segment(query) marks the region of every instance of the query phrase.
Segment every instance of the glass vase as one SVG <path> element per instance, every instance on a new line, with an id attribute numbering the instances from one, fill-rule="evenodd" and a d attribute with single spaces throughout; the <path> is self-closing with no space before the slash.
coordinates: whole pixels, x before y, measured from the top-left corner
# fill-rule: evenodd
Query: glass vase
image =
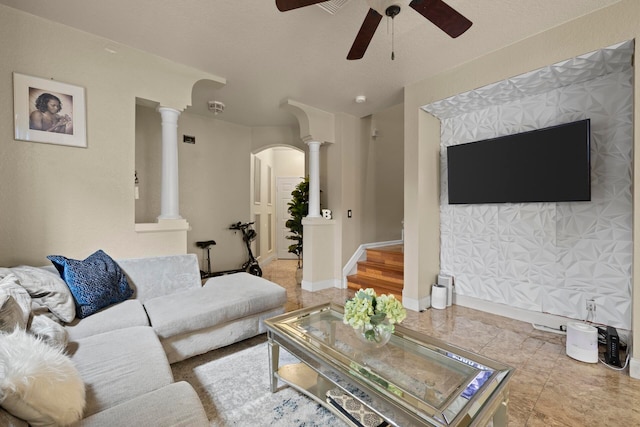
<path id="1" fill-rule="evenodd" d="M 386 320 L 377 325 L 368 324 L 355 330 L 356 334 L 361 341 L 376 348 L 382 347 L 388 343 L 395 327 Z"/>

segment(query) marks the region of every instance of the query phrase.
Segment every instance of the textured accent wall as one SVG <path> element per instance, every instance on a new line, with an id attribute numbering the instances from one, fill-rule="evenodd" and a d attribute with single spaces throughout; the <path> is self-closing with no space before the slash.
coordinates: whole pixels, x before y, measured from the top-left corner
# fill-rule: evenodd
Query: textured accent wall
<path id="1" fill-rule="evenodd" d="M 441 118 L 441 269 L 456 276 L 456 293 L 515 307 L 579 319 L 586 319 L 585 301 L 593 298 L 597 303 L 596 322 L 631 330 L 632 242 L 632 174 L 633 118 L 631 57 L 634 43 L 628 42 L 539 70 L 425 107 L 429 112 Z M 453 145 L 565 123 L 586 118 L 591 118 L 592 202 L 582 202 L 464 205 L 448 205 L 447 194 L 446 146 Z"/>

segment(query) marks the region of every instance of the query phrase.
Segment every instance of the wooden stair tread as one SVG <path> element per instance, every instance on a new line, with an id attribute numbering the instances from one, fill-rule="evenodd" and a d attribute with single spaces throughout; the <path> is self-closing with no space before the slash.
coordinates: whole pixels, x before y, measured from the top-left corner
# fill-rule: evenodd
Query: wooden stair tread
<path id="1" fill-rule="evenodd" d="M 382 263 L 375 261 L 365 260 L 363 261 L 358 261 L 358 267 L 368 268 L 381 270 L 393 272 L 399 272 L 403 273 L 404 269 L 402 265 L 388 264 Z"/>
<path id="2" fill-rule="evenodd" d="M 400 244 L 396 245 L 384 246 L 379 247 L 371 248 L 366 249 L 368 250 L 382 252 L 400 253 L 404 253 L 404 246 Z"/>
<path id="3" fill-rule="evenodd" d="M 358 276 L 366 277 L 378 280 L 387 280 L 398 284 L 402 286 L 404 279 L 404 270 L 402 266 L 393 265 L 367 261 L 358 261 L 357 272 Z"/>
<path id="4" fill-rule="evenodd" d="M 369 287 L 374 288 L 378 287 L 382 288 L 391 289 L 395 291 L 402 291 L 403 287 L 403 283 L 398 283 L 382 279 L 363 276 L 359 274 L 355 274 L 347 277 L 348 284 L 353 284 L 365 288 Z"/>
<path id="5" fill-rule="evenodd" d="M 366 250 L 367 256 L 367 260 L 372 262 L 376 262 L 389 265 L 404 266 L 404 254 L 402 245 L 392 245 L 394 246 L 389 246 L 373 248 L 369 248 Z"/>
<path id="6" fill-rule="evenodd" d="M 370 288 L 374 289 L 377 294 L 393 294 L 398 300 L 402 301 L 402 293 L 404 285 L 404 246 L 401 244 L 366 249 L 366 260 L 357 262 L 357 274 L 347 276 L 347 288 L 355 290 Z"/>
<path id="7" fill-rule="evenodd" d="M 393 282 L 391 282 L 381 279 L 368 277 L 360 274 L 354 274 L 356 275 L 351 275 L 347 276 L 348 281 L 355 281 L 359 283 L 366 283 L 370 284 L 377 283 L 384 283 L 384 284 L 388 283 L 397 286 L 397 284 L 393 284 Z"/>

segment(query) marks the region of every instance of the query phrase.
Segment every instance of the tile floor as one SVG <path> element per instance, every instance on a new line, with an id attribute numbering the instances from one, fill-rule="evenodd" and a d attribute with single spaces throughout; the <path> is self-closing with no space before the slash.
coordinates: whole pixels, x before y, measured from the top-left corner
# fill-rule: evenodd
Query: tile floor
<path id="1" fill-rule="evenodd" d="M 410 312 L 403 325 L 512 366 L 517 369 L 512 379 L 509 409 L 509 426 L 547 427 L 552 426 L 588 427 L 593 426 L 640 426 L 640 380 L 630 378 L 627 371 L 615 371 L 602 364 L 589 364 L 573 360 L 565 355 L 565 336 L 536 330 L 530 324 L 459 306 L 453 306 L 443 310 L 429 309 L 422 313 Z M 348 290 L 329 289 L 313 293 L 302 290 L 295 280 L 296 261 L 278 260 L 264 267 L 264 277 L 286 287 L 288 296 L 286 311 L 331 301 L 341 304 L 354 293 Z"/>

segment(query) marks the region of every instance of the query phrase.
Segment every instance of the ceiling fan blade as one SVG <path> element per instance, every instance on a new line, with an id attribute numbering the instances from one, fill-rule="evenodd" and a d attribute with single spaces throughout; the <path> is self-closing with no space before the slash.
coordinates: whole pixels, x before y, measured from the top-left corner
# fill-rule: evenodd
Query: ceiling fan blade
<path id="1" fill-rule="evenodd" d="M 304 7 L 315 4 L 322 3 L 329 0 L 276 0 L 276 5 L 278 10 L 282 12 Z"/>
<path id="2" fill-rule="evenodd" d="M 364 55 L 383 16 L 373 9 L 370 8 L 349 52 L 346 59 L 350 60 L 361 59 Z"/>
<path id="3" fill-rule="evenodd" d="M 472 22 L 441 0 L 412 0 L 409 7 L 411 7 L 441 29 L 451 37 L 455 38 L 462 34 L 471 27 Z"/>

